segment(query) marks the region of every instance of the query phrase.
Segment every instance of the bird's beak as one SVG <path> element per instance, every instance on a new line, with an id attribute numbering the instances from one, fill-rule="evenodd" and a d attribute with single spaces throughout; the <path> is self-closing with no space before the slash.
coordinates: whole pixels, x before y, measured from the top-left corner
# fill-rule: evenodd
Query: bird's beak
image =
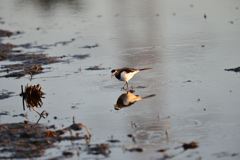
<path id="1" fill-rule="evenodd" d="M 115 74 L 114 72 L 111 76 L 111 78 L 115 76 Z"/>

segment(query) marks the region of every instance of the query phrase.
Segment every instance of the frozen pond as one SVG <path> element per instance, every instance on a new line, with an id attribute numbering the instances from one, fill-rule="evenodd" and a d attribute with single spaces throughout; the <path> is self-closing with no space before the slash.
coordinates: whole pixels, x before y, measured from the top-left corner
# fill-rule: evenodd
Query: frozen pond
<path id="1" fill-rule="evenodd" d="M 89 127 L 92 134 L 91 143 L 95 144 L 106 143 L 111 137 L 121 141 L 110 148 L 111 152 L 106 159 L 164 159 L 164 154 L 171 156 L 170 159 L 216 159 L 220 158 L 229 159 L 240 159 L 240 149 L 240 74 L 223 70 L 240 66 L 240 0 L 183 1 L 171 0 L 147 1 L 143 0 L 125 1 L 98 0 L 44 1 L 39 0 L 33 1 L 7 1 L 1 0 L 0 11 L 0 29 L 22 33 L 9 37 L 3 37 L 1 43 L 9 43 L 17 45 L 30 43 L 34 46 L 45 46 L 45 48 L 13 48 L 22 52 L 16 54 L 26 53 L 47 54 L 52 57 L 61 57 L 62 62 L 42 66 L 46 72 L 35 75 L 30 82 L 30 74 L 20 78 L 0 78 L 1 91 L 15 92 L 12 97 L 0 101 L 0 111 L 8 111 L 10 115 L 0 115 L 0 124 L 22 122 L 27 118 L 12 116 L 28 112 L 27 119 L 31 122 L 37 122 L 39 116 L 34 111 L 22 110 L 21 86 L 41 84 L 43 93 L 45 92 L 42 108 L 38 108 L 39 112 L 45 110 L 49 112 L 47 119 L 41 119 L 39 123 L 50 125 L 55 124 L 59 129 L 72 124 L 72 116 L 79 123 L 83 123 Z M 126 92 L 120 89 L 125 83 L 111 77 L 110 70 L 123 67 L 140 68 L 154 68 L 137 74 L 129 81 L 129 85 L 134 87 L 134 94 L 143 97 L 155 94 L 155 96 L 144 99 L 119 110 L 113 108 L 119 97 Z M 60 142 L 58 147 L 46 150 L 45 155 L 39 159 L 53 158 L 61 155 L 65 149 L 74 153 L 72 159 L 78 159 L 75 149 L 77 144 L 73 145 L 68 141 Z M 181 152 L 183 148 L 175 148 L 193 141 L 198 143 L 198 148 Z M 91 155 L 81 150 L 80 159 L 106 158 L 102 155 Z M 143 152 L 124 152 L 122 148 L 133 147 L 143 148 Z M 22 62 L 14 61 L 0 61 L 0 66 Z M 85 70 L 92 66 L 99 66 L 106 69 L 102 70 Z M 84 59 L 80 59 L 73 56 L 87 54 L 91 56 Z M 126 136 L 134 133 L 136 142 Z M 169 149 L 162 153 L 156 150 Z M 7 72 L 0 72 L 0 76 L 4 76 Z M 130 126 L 133 121 L 137 127 Z M 168 139 L 165 132 L 168 127 Z M 70 42 L 65 44 L 60 42 Z"/>

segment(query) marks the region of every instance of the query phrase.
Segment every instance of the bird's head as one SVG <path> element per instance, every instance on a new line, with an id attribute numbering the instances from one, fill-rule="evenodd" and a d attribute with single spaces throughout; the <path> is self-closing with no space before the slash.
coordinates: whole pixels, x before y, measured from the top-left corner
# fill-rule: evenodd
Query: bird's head
<path id="1" fill-rule="evenodd" d="M 114 105 L 114 108 L 115 110 L 119 110 L 123 107 L 119 107 L 116 103 L 116 105 Z"/>
<path id="2" fill-rule="evenodd" d="M 114 68 L 111 72 L 111 77 L 112 77 L 116 76 L 117 69 L 116 71 Z"/>

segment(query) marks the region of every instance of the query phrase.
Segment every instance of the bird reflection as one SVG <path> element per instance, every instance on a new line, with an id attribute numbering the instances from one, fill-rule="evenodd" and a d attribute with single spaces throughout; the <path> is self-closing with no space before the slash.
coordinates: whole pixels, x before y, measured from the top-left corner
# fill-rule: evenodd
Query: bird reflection
<path id="1" fill-rule="evenodd" d="M 129 92 L 126 93 L 124 93 L 121 95 L 120 96 L 117 101 L 117 104 L 114 105 L 115 109 L 116 110 L 120 110 L 121 108 L 130 106 L 136 102 L 146 98 L 154 97 L 156 95 L 154 94 L 143 97 L 141 97 L 137 95 L 135 95 Z"/>

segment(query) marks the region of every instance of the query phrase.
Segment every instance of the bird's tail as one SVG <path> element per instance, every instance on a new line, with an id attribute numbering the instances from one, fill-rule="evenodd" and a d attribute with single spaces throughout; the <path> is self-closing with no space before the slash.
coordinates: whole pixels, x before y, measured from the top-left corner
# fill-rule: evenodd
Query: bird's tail
<path id="1" fill-rule="evenodd" d="M 144 69 L 139 69 L 139 71 L 147 70 L 152 69 L 154 68 L 142 68 Z"/>

